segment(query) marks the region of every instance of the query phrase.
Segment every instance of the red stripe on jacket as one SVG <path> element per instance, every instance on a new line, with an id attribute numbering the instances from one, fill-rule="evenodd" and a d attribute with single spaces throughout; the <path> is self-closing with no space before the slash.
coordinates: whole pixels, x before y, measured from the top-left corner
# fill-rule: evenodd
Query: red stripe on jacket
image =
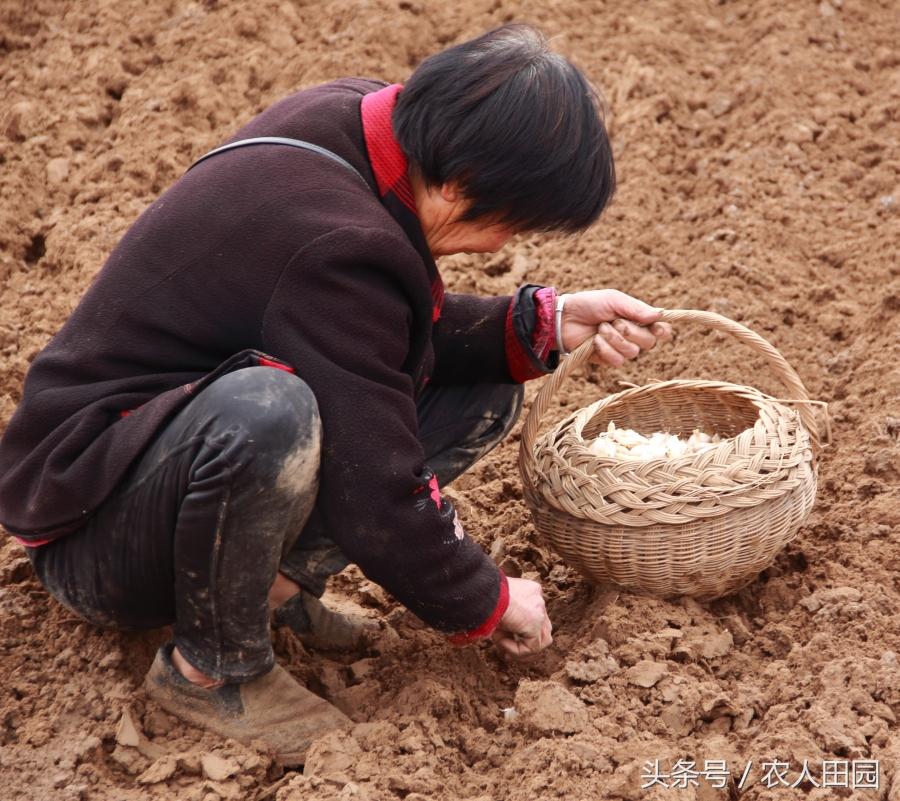
<path id="1" fill-rule="evenodd" d="M 545 362 L 555 344 L 555 313 L 556 291 L 553 287 L 546 287 L 537 291 L 534 296 L 536 317 L 530 348 L 541 362 Z M 514 381 L 521 383 L 545 374 L 535 368 L 514 329 L 513 322 L 513 309 L 515 301 L 510 302 L 505 325 L 505 343 L 509 372 Z"/>
<path id="2" fill-rule="evenodd" d="M 509 606 L 509 591 L 508 580 L 505 574 L 498 568 L 500 579 L 500 584 L 498 601 L 493 612 L 485 622 L 478 628 L 470 631 L 453 635 L 448 638 L 453 645 L 465 645 L 491 636 L 496 629 Z"/>
<path id="3" fill-rule="evenodd" d="M 361 102 L 361 116 L 366 145 L 379 191 L 382 197 L 392 191 L 413 213 L 417 213 L 408 174 L 408 162 L 393 134 L 391 118 L 397 97 L 402 88 L 401 84 L 394 84 L 376 92 L 365 95 Z"/>
<path id="4" fill-rule="evenodd" d="M 392 194 L 414 217 L 419 218 L 409 177 L 409 163 L 394 135 L 392 123 L 392 116 L 402 84 L 394 84 L 362 97 L 360 112 L 365 144 L 380 196 L 384 198 Z M 444 298 L 444 288 L 442 279 L 435 266 L 432 282 L 432 321 L 437 322 L 440 317 Z"/>

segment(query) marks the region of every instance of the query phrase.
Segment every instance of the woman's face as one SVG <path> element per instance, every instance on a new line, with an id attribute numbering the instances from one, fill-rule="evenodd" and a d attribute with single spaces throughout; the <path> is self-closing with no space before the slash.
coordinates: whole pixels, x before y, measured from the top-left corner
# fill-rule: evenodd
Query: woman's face
<path id="1" fill-rule="evenodd" d="M 498 251 L 515 235 L 515 231 L 505 225 L 497 223 L 487 223 L 480 221 L 461 221 L 453 224 L 453 229 L 439 245 L 439 253 L 432 247 L 432 254 L 436 257 L 442 255 L 450 255 L 454 253 L 490 253 Z"/>
<path id="2" fill-rule="evenodd" d="M 469 207 L 470 202 L 453 182 L 436 187 L 426 187 L 422 181 L 410 178 L 419 219 L 431 253 L 435 257 L 457 253 L 482 253 L 499 251 L 517 232 L 506 224 L 481 220 L 466 220 L 462 219 Z"/>

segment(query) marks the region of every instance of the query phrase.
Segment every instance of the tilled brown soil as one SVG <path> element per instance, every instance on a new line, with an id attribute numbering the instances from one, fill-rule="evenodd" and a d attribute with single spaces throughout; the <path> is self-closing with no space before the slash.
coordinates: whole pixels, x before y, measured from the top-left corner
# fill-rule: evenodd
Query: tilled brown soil
<path id="1" fill-rule="evenodd" d="M 0 424 L 15 408 L 28 362 L 62 323 L 119 237 L 144 207 L 198 156 L 272 101 L 300 87 L 348 74 L 401 80 L 423 56 L 503 21 L 521 19 L 540 25 L 600 86 L 608 98 L 620 179 L 617 201 L 597 227 L 578 239 L 518 241 L 496 256 L 449 258 L 441 269 L 453 290 L 505 294 L 527 279 L 570 290 L 611 285 L 670 308 L 709 308 L 743 322 L 773 341 L 799 370 L 813 397 L 829 401 L 836 439 L 821 461 L 819 502 L 811 518 L 769 569 L 738 594 L 716 602 L 664 601 L 594 588 L 560 562 L 538 538 L 526 513 L 515 463 L 518 435 L 449 488 L 467 527 L 510 572 L 542 579 L 557 635 L 550 650 L 528 665 L 506 665 L 486 646 L 454 650 L 352 570 L 334 582 L 333 601 L 359 604 L 392 624 L 376 652 L 350 665 L 308 652 L 283 630 L 275 635 L 278 656 L 298 677 L 348 711 L 359 724 L 348 734 L 328 736 L 314 746 L 304 773 L 285 773 L 263 753 L 186 728 L 147 702 L 139 684 L 165 632 L 115 634 L 83 624 L 45 595 L 13 540 L 0 547 L 0 799 L 278 799 L 442 799 L 872 799 L 900 799 L 900 665 L 900 269 L 895 258 L 900 237 L 900 15 L 893 0 L 656 2 L 465 0 L 460 5 L 413 0 L 238 2 L 0 0 Z M 630 367 L 572 380 L 561 392 L 560 410 L 573 410 L 617 388 L 617 380 L 694 377 L 730 379 L 780 394 L 761 361 L 720 336 L 683 325 L 677 340 Z M 824 761 L 878 760 L 880 789 L 766 786 L 764 762 L 787 762 L 785 781 L 794 783 L 805 762 L 820 785 Z M 660 760 L 666 772 L 680 758 L 682 766 L 720 760 L 732 777 L 721 790 L 705 775 L 679 789 L 647 788 L 646 761 Z"/>

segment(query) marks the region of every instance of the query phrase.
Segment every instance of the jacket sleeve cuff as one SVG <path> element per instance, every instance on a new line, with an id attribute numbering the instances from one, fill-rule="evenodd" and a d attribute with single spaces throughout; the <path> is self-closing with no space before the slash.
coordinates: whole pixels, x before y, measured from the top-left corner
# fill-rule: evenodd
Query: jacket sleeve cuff
<path id="1" fill-rule="evenodd" d="M 555 341 L 555 326 L 554 311 L 557 291 L 553 288 L 527 285 L 520 288 L 512 299 L 507 314 L 505 329 L 505 343 L 508 369 L 513 380 L 519 383 L 552 372 L 558 364 L 558 355 L 553 349 Z"/>
<path id="2" fill-rule="evenodd" d="M 509 605 L 509 590 L 507 576 L 498 568 L 500 583 L 498 600 L 494 610 L 485 622 L 477 628 L 469 631 L 451 635 L 448 639 L 451 644 L 461 646 L 490 637 L 499 624 Z"/>

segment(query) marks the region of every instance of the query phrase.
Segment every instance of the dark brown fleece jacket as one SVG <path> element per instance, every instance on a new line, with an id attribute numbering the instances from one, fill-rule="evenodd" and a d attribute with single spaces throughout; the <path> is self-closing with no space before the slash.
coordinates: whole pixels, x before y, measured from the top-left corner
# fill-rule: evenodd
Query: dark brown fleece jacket
<path id="1" fill-rule="evenodd" d="M 283 136 L 315 142 L 347 160 L 366 180 L 322 155 L 281 146 L 247 146 L 211 158 L 188 172 L 142 214 L 117 246 L 69 320 L 30 367 L 21 403 L 0 442 L 0 523 L 33 545 L 77 530 L 107 496 L 158 431 L 203 386 L 225 371 L 256 363 L 255 350 L 290 365 L 316 393 L 324 428 L 321 488 L 312 524 L 322 526 L 354 563 L 425 621 L 447 632 L 475 630 L 496 615 L 506 581 L 476 543 L 455 533 L 452 506 L 444 499 L 420 503 L 433 494 L 417 433 L 415 395 L 427 381 L 510 381 L 508 320 L 512 299 L 443 294 L 439 276 L 414 214 L 384 184 L 385 167 L 362 129 L 361 97 L 384 88 L 380 82 L 350 79 L 299 92 L 262 113 L 234 137 Z M 512 346 L 537 374 L 546 371 L 520 342 Z"/>

